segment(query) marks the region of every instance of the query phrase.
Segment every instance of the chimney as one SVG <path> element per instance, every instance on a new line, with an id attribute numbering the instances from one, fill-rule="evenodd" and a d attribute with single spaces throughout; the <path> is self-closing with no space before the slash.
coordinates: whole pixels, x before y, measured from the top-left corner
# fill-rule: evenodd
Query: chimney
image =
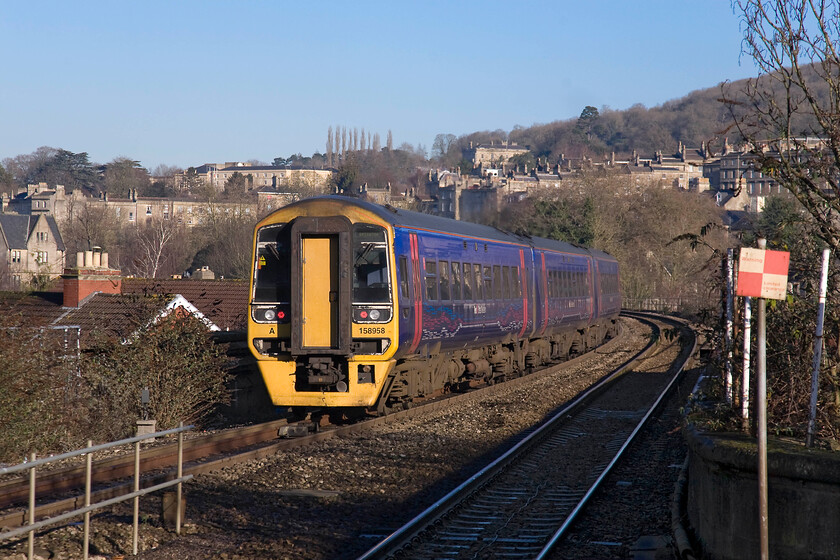
<path id="1" fill-rule="evenodd" d="M 76 256 L 76 268 L 66 268 L 62 276 L 64 288 L 63 297 L 63 306 L 77 308 L 82 300 L 95 293 L 121 294 L 121 276 L 119 270 L 110 269 L 108 265 L 108 253 L 96 249 L 92 251 L 78 252 Z"/>

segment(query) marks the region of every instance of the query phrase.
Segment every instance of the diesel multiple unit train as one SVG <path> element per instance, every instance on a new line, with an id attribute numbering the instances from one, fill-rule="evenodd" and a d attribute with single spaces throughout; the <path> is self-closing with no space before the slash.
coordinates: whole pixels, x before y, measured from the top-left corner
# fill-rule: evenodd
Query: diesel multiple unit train
<path id="1" fill-rule="evenodd" d="M 255 228 L 248 331 L 248 340 L 273 403 L 301 414 L 307 411 L 379 412 L 410 406 L 413 399 L 460 388 L 476 380 L 493 381 L 527 372 L 530 368 L 586 351 L 615 334 L 621 305 L 618 262 L 608 254 L 552 240 L 518 236 L 494 228 L 390 207 L 342 196 L 327 196 L 304 200 L 279 209 L 261 220 Z"/>

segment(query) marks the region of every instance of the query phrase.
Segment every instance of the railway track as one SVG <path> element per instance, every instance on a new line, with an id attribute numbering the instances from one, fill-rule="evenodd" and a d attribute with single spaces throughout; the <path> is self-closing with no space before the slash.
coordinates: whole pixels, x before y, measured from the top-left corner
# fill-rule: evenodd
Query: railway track
<path id="1" fill-rule="evenodd" d="M 359 560 L 397 557 L 416 558 L 545 558 L 560 539 L 677 380 L 695 350 L 694 334 L 678 323 L 670 323 L 659 337 L 661 344 L 651 345 L 556 414 L 503 455 L 365 553 Z M 645 370 L 645 362 L 660 359 L 666 355 L 673 364 L 666 373 L 651 373 Z M 673 337 L 674 329 L 679 329 L 680 337 Z M 627 394 L 638 396 L 628 402 Z"/>
<path id="2" fill-rule="evenodd" d="M 281 451 L 303 446 L 329 438 L 367 430 L 378 425 L 432 413 L 443 408 L 456 407 L 467 400 L 535 379 L 557 367 L 571 366 L 584 357 L 579 357 L 552 368 L 497 385 L 484 388 L 480 391 L 456 395 L 408 410 L 346 426 L 331 427 L 304 437 L 277 440 L 278 431 L 286 428 L 289 424 L 284 420 L 199 437 L 186 441 L 184 474 L 203 474 L 228 466 L 274 455 Z M 150 486 L 175 477 L 173 472 L 167 471 L 168 465 L 174 464 L 175 444 L 144 450 L 141 462 L 141 471 L 154 473 L 143 480 L 143 486 Z M 80 486 L 79 482 L 68 482 L 78 471 L 71 467 L 61 472 L 39 474 L 38 496 L 42 498 L 48 495 L 71 490 Z M 39 519 L 81 506 L 81 497 L 71 497 L 39 505 L 35 516 Z M 97 479 L 104 483 L 126 475 L 127 470 L 118 457 L 96 462 L 102 472 Z M 129 482 L 110 485 L 98 491 L 93 500 L 105 499 L 131 491 Z M 16 527 L 24 524 L 26 512 L 18 510 L 0 514 L 0 527 Z M 13 486 L 8 480 L 0 489 L 0 494 L 5 495 Z M 242 445 L 249 445 L 249 449 L 241 450 Z"/>

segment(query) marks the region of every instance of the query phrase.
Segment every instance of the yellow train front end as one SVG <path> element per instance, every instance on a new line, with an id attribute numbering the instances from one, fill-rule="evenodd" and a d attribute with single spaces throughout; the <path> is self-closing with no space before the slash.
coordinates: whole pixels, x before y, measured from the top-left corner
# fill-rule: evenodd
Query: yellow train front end
<path id="1" fill-rule="evenodd" d="M 257 362 L 272 402 L 277 406 L 294 408 L 299 411 L 324 408 L 361 410 L 374 407 L 395 363 L 393 358 L 398 345 L 398 318 L 395 313 L 396 277 L 393 254 L 393 229 L 386 221 L 369 210 L 335 196 L 302 201 L 276 211 L 258 223 L 255 230 L 248 326 L 248 345 Z"/>

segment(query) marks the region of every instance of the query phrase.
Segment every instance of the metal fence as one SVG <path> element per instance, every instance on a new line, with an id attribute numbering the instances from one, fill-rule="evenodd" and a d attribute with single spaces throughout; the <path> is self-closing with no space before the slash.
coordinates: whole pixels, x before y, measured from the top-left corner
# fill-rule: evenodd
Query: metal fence
<path id="1" fill-rule="evenodd" d="M 138 436 L 95 446 L 89 440 L 86 448 L 46 458 L 37 459 L 35 453 L 31 454 L 30 461 L 9 467 L 0 468 L 0 475 L 29 471 L 29 485 L 28 522 L 22 527 L 6 532 L 0 533 L 0 542 L 28 534 L 28 559 L 32 560 L 34 555 L 34 540 L 35 532 L 43 528 L 64 522 L 80 515 L 84 515 L 84 529 L 83 558 L 87 560 L 89 554 L 90 512 L 134 499 L 133 522 L 133 555 L 138 554 L 139 516 L 139 497 L 176 485 L 176 533 L 180 535 L 181 527 L 182 495 L 182 483 L 192 479 L 193 475 L 183 476 L 183 433 L 194 427 L 182 425 L 178 428 Z M 41 521 L 35 522 L 36 509 L 35 494 L 37 468 L 50 463 L 83 455 L 86 456 L 86 474 L 84 506 Z M 132 493 L 91 504 L 92 457 L 95 452 L 134 443 L 134 485 Z M 142 441 L 178 433 L 178 448 L 177 475 L 175 479 L 140 490 L 140 445 Z"/>
<path id="2" fill-rule="evenodd" d="M 651 298 L 637 299 L 623 298 L 622 305 L 624 309 L 635 311 L 653 311 L 663 313 L 681 313 L 686 312 L 693 313 L 703 309 L 711 309 L 719 307 L 719 303 L 709 298 L 702 298 L 693 297 L 689 298 Z"/>

